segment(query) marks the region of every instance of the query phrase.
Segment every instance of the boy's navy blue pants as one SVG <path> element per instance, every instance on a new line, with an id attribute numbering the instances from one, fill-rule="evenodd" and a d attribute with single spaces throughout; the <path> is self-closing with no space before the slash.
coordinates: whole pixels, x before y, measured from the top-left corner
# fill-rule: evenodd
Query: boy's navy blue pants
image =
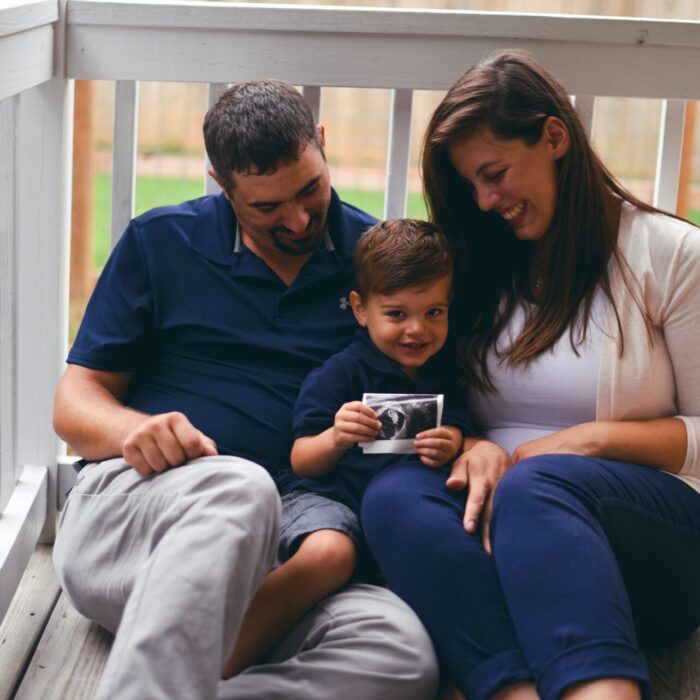
<path id="1" fill-rule="evenodd" d="M 638 680 L 644 697 L 648 697 L 648 678 L 643 653 L 669 646 L 690 634 L 700 623 L 700 493 L 669 474 L 638 465 L 573 455 L 545 455 L 524 460 L 505 474 L 496 491 L 491 536 L 494 558 L 485 554 L 480 535 L 468 535 L 462 525 L 466 493 L 450 492 L 444 485 L 449 469 L 432 470 L 418 465 L 398 465 L 381 472 L 368 487 L 362 506 L 362 519 L 368 541 L 390 586 L 416 610 L 432 637 L 445 671 L 470 700 L 483 700 L 509 684 L 525 680 L 535 682 L 542 700 L 556 700 L 571 684 L 603 677 L 623 677 Z"/>

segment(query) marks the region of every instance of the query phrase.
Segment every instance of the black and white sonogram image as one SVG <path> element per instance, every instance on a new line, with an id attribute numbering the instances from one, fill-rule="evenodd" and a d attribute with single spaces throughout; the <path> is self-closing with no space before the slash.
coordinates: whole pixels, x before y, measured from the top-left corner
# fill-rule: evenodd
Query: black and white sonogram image
<path id="1" fill-rule="evenodd" d="M 419 432 L 440 426 L 443 404 L 443 394 L 364 394 L 363 402 L 375 410 L 382 426 L 376 441 L 360 444 L 364 452 L 379 453 L 413 453 L 413 440 Z"/>

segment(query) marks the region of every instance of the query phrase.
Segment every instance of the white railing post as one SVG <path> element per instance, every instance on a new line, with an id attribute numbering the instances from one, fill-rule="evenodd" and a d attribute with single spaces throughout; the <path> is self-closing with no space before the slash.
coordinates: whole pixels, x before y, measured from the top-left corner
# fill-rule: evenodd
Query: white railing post
<path id="1" fill-rule="evenodd" d="M 134 214 L 138 117 L 138 83 L 134 81 L 117 81 L 115 89 L 115 112 L 112 169 L 112 204 L 110 236 L 111 247 L 114 247 Z"/>
<path id="2" fill-rule="evenodd" d="M 387 164 L 386 196 L 384 211 L 384 219 L 399 218 L 405 215 L 407 197 L 408 171 L 410 152 L 410 141 L 412 106 L 413 94 L 411 90 L 399 89 L 393 91 L 390 123 L 389 150 Z"/>
<path id="3" fill-rule="evenodd" d="M 321 86 L 303 86 L 302 93 L 305 100 L 309 106 L 314 117 L 315 123 L 319 123 L 320 116 L 321 94 Z"/>
<path id="4" fill-rule="evenodd" d="M 64 66 L 65 4 L 59 4 L 59 21 L 54 27 L 54 78 L 19 95 L 17 169 L 18 221 L 17 234 L 18 284 L 17 406 L 17 464 L 48 468 L 48 509 L 42 540 L 53 540 L 56 511 L 56 460 L 62 445 L 52 430 L 53 401 L 56 384 L 63 370 L 67 345 L 68 296 L 70 229 L 70 206 L 72 131 L 72 85 L 66 80 Z"/>
<path id="5" fill-rule="evenodd" d="M 214 195 L 220 193 L 220 188 L 217 182 L 210 176 L 208 172 L 211 167 L 211 164 L 208 157 L 205 152 L 204 183 L 204 190 L 207 195 Z M 209 83 L 207 93 L 207 111 L 217 102 L 219 98 L 228 87 L 228 83 Z"/>
<path id="6" fill-rule="evenodd" d="M 661 120 L 653 200 L 653 205 L 673 213 L 676 213 L 685 116 L 685 100 L 663 100 L 662 105 Z"/>
<path id="7" fill-rule="evenodd" d="M 595 111 L 595 97 L 588 95 L 578 95 L 572 98 L 577 112 L 585 132 L 589 139 L 592 137 L 592 129 Z"/>
<path id="8" fill-rule="evenodd" d="M 16 237 L 17 223 L 17 198 L 16 194 L 18 111 L 19 97 L 12 97 L 0 101 L 0 133 L 4 134 L 0 142 L 0 239 L 0 515 L 4 510 L 15 487 L 17 458 L 16 447 L 16 426 L 17 404 L 16 379 L 17 355 L 17 241 Z"/>
<path id="9" fill-rule="evenodd" d="M 0 270 L 0 391 L 0 618 L 4 613 L 39 538 L 53 540 L 56 510 L 56 463 L 60 444 L 52 429 L 52 410 L 55 387 L 63 366 L 67 343 L 68 258 L 71 133 L 69 129 L 71 102 L 64 66 L 65 4 L 42 1 L 0 8 L 0 57 L 9 45 L 14 62 L 25 55 L 33 70 L 26 74 L 11 65 L 7 82 L 5 59 L 0 60 L 0 94 L 9 98 L 0 103 L 0 244 L 2 251 Z"/>

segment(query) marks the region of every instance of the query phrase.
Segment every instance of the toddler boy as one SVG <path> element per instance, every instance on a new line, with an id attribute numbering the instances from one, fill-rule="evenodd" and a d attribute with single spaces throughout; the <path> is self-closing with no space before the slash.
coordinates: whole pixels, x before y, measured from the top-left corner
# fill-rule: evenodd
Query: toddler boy
<path id="1" fill-rule="evenodd" d="M 462 449 L 463 435 L 470 429 L 463 390 L 457 389 L 450 363 L 442 350 L 448 336 L 448 311 L 452 293 L 453 264 L 447 240 L 431 224 L 413 220 L 395 220 L 376 224 L 359 239 L 354 256 L 356 287 L 348 299 L 361 328 L 352 343 L 310 374 L 302 385 L 294 412 L 294 443 L 291 455 L 292 468 L 299 479 L 282 498 L 283 512 L 280 551 L 281 565 L 268 575 L 252 604 L 227 673 L 232 675 L 260 658 L 316 603 L 344 585 L 351 577 L 364 547 L 358 515 L 361 497 L 371 478 L 380 470 L 399 461 L 418 459 L 430 469 L 450 463 Z M 357 443 L 375 440 L 382 426 L 375 411 L 360 401 L 364 393 L 418 394 L 445 394 L 442 426 L 420 432 L 414 440 L 415 455 L 363 454 Z"/>

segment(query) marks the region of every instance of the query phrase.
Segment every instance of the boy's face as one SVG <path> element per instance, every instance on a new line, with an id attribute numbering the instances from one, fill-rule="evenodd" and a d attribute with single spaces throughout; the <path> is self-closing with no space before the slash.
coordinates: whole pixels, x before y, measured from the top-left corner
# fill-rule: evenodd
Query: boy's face
<path id="1" fill-rule="evenodd" d="M 415 379 L 419 368 L 444 345 L 448 331 L 448 309 L 451 297 L 452 278 L 448 275 L 425 286 L 411 287 L 389 295 L 371 293 L 367 299 L 361 299 L 357 292 L 351 292 L 350 299 L 354 313 L 360 325 L 367 328 L 372 342 L 384 354 L 398 363 L 405 373 Z"/>

